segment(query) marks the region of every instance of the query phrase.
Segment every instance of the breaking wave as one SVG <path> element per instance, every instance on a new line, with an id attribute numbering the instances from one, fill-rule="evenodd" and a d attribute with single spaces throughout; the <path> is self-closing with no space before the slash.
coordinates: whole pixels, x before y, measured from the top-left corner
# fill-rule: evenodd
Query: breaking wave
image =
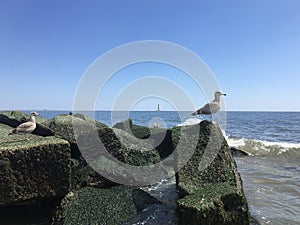
<path id="1" fill-rule="evenodd" d="M 237 137 L 227 136 L 225 131 L 222 129 L 223 134 L 229 146 L 239 149 L 245 152 L 249 155 L 256 156 L 276 156 L 293 157 L 300 158 L 300 143 L 277 142 L 268 141 L 252 139 L 242 138 Z M 195 118 L 189 118 L 182 122 L 176 126 L 185 126 L 197 124 L 203 120 L 193 117 Z"/>
<path id="2" fill-rule="evenodd" d="M 183 123 L 181 123 L 176 126 L 185 126 L 198 124 L 203 120 L 201 120 L 198 118 L 190 118 L 186 119 Z"/>
<path id="3" fill-rule="evenodd" d="M 294 155 L 300 156 L 300 144 L 293 143 L 279 142 L 274 142 L 258 140 L 254 140 L 242 138 L 232 138 L 226 137 L 229 146 L 237 148 L 246 152 L 250 155 L 277 155 L 296 156 Z"/>

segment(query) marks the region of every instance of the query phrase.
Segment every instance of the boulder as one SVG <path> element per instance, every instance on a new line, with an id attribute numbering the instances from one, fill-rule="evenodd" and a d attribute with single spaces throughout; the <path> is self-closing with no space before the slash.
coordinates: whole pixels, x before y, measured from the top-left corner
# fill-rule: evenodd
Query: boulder
<path id="1" fill-rule="evenodd" d="M 81 154 L 78 148 L 74 134 L 73 126 L 73 122 L 77 124 L 77 125 L 81 127 L 80 131 L 84 132 L 90 128 L 90 126 L 95 125 L 97 128 L 102 129 L 109 129 L 107 126 L 85 115 L 81 114 L 70 115 L 68 114 L 62 114 L 55 117 L 44 122 L 43 123 L 44 126 L 48 128 L 58 137 L 66 140 L 70 143 L 71 147 L 71 154 L 73 158 L 75 158 L 79 159 L 81 155 Z"/>
<path id="2" fill-rule="evenodd" d="M 144 166 L 154 164 L 159 162 L 160 161 L 160 157 L 158 151 L 156 150 L 149 144 L 145 141 L 137 138 L 119 129 L 114 129 L 115 134 L 117 135 L 118 139 L 122 144 L 125 148 L 124 150 L 124 154 L 120 154 L 119 159 L 123 162 L 136 166 Z"/>
<path id="3" fill-rule="evenodd" d="M 77 191 L 68 193 L 68 195 L 63 199 L 61 204 L 56 213 L 52 225 L 86 224 L 116 225 L 122 224 L 127 221 L 138 212 L 146 208 L 148 204 L 158 203 L 158 201 L 146 193 L 139 189 L 125 186 L 117 186 L 109 188 L 99 188 L 88 187 L 82 188 Z"/>
<path id="4" fill-rule="evenodd" d="M 176 178 L 177 186 L 179 194 L 178 207 L 178 213 L 181 224 L 187 224 L 191 225 L 202 224 L 249 224 L 249 213 L 246 199 L 243 192 L 241 179 L 237 171 L 236 165 L 231 153 L 228 145 L 219 127 L 207 121 L 204 121 L 197 125 L 173 128 L 172 137 L 175 148 L 176 146 L 178 172 Z"/>
<path id="5" fill-rule="evenodd" d="M 246 152 L 242 150 L 238 149 L 234 147 L 230 147 L 231 154 L 236 157 L 248 156 L 249 154 Z"/>
<path id="6" fill-rule="evenodd" d="M 131 130 L 132 128 L 133 122 L 132 124 L 132 119 L 129 118 L 121 122 L 117 122 L 113 127 L 114 128 L 125 130 Z"/>
<path id="7" fill-rule="evenodd" d="M 139 139 L 143 139 L 148 141 L 147 142 L 153 146 L 159 153 L 161 158 L 165 158 L 171 154 L 173 150 L 172 144 L 171 131 L 170 129 L 158 128 L 151 128 L 143 126 L 133 124 L 131 119 L 127 119 L 127 120 L 115 124 L 113 127 L 114 128 L 122 129 L 123 130 Z"/>
<path id="8" fill-rule="evenodd" d="M 148 144 L 142 141 L 120 129 L 113 129 L 90 118 L 80 114 L 76 115 L 59 115 L 45 122 L 44 125 L 49 127 L 54 132 L 56 136 L 68 141 L 71 145 L 72 158 L 78 159 L 80 162 L 79 167 L 74 167 L 75 175 L 73 184 L 76 186 L 81 186 L 86 184 L 99 187 L 114 185 L 114 182 L 109 182 L 90 167 L 85 160 L 95 168 L 101 174 L 106 173 L 111 179 L 111 176 L 118 177 L 116 176 L 118 166 L 116 163 L 108 161 L 106 157 L 114 157 L 118 161 L 134 166 L 144 166 L 153 165 L 158 162 L 160 159 L 158 151 Z M 129 180 L 128 176 L 134 180 L 136 172 L 129 175 L 130 173 L 125 172 L 123 178 Z M 75 138 L 73 127 L 74 122 L 79 128 Z M 80 143 L 80 152 L 77 143 Z M 107 154 L 105 158 L 102 154 Z M 82 152 L 84 157 L 84 160 L 82 156 Z M 100 140 L 94 140 L 98 138 Z"/>
<path id="9" fill-rule="evenodd" d="M 0 206 L 26 203 L 27 202 L 60 197 L 64 196 L 68 192 L 70 184 L 70 146 L 68 142 L 53 136 L 47 137 L 38 136 L 31 134 L 28 139 L 23 135 L 6 135 L 10 132 L 11 127 L 0 123 L 0 191 L 1 195 L 0 202 Z"/>
<path id="10" fill-rule="evenodd" d="M 149 140 L 155 148 L 156 149 L 157 149 L 159 153 L 161 158 L 163 159 L 169 156 L 173 151 L 172 132 L 170 129 L 156 128 L 151 128 L 151 135 L 149 138 Z"/>
<path id="11" fill-rule="evenodd" d="M 2 111 L 0 115 L 0 123 L 2 123 L 10 126 L 14 128 L 21 124 L 29 120 L 29 115 L 27 115 L 19 111 Z M 36 117 L 36 122 L 37 124 L 36 129 L 31 133 L 41 136 L 51 136 L 55 134 L 48 128 L 42 125 L 46 120 L 47 122 L 47 120 L 39 116 Z"/>
<path id="12" fill-rule="evenodd" d="M 61 114 L 47 121 L 43 124 L 53 131 L 55 135 L 61 138 L 67 140 L 71 144 L 72 150 L 72 157 L 77 158 L 81 155 L 77 145 L 77 140 L 86 141 L 88 144 L 89 133 L 92 130 L 90 126 L 94 123 L 100 140 L 103 144 L 106 150 L 115 157 L 123 162 L 130 163 L 137 166 L 155 163 L 159 160 L 157 157 L 157 151 L 151 148 L 151 146 L 147 146 L 147 152 L 145 146 L 142 146 L 143 142 L 137 143 L 133 136 L 129 136 L 124 132 L 116 130 L 118 133 L 118 138 L 115 133 L 114 130 L 101 123 L 90 118 L 85 115 L 80 114 L 70 115 L 65 115 Z M 73 123 L 75 123 L 81 128 L 75 139 L 73 127 Z M 148 154 L 149 152 L 149 157 L 143 162 L 137 162 L 140 160 L 145 159 L 144 156 Z M 128 145 L 130 143 L 129 139 L 133 141 L 131 146 Z M 127 142 L 127 147 L 121 144 Z M 126 134 L 126 138 L 122 137 Z M 120 137 L 123 141 L 119 141 Z M 141 153 L 141 156 L 137 155 Z M 132 161 L 136 160 L 136 162 Z"/>
<path id="13" fill-rule="evenodd" d="M 116 183 L 102 176 L 94 170 L 91 166 L 87 164 L 85 160 L 83 160 L 71 159 L 71 186 L 70 190 L 76 190 L 86 186 L 96 187 L 99 188 L 103 188 L 110 187 L 116 185 Z"/>
<path id="14" fill-rule="evenodd" d="M 198 189 L 192 194 L 186 196 L 178 201 L 178 215 L 182 224 L 196 225 L 201 224 L 213 224 L 224 225 L 249 224 L 249 219 L 248 212 L 247 203 L 244 196 L 238 191 L 236 187 L 227 182 L 222 182 L 208 185 Z"/>
<path id="15" fill-rule="evenodd" d="M 80 113 L 76 113 L 75 115 L 74 113 L 74 117 L 76 117 L 80 118 L 85 121 L 91 124 L 93 124 L 98 128 L 107 128 L 108 126 L 92 118 L 85 114 Z"/>

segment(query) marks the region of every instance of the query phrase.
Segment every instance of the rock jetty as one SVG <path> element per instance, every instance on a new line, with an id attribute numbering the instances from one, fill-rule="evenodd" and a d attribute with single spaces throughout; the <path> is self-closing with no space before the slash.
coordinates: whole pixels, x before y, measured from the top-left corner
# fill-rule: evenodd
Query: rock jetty
<path id="1" fill-rule="evenodd" d="M 35 208 L 43 209 L 51 207 L 48 223 L 53 225 L 86 224 L 116 225 L 125 223 L 137 213 L 147 208 L 149 204 L 163 204 L 137 187 L 132 187 L 121 185 L 115 180 L 108 179 L 95 171 L 86 161 L 79 150 L 76 140 L 75 135 L 86 137 L 88 132 L 85 128 L 93 125 L 97 131 L 97 135 L 111 156 L 122 162 L 136 167 L 150 165 L 157 167 L 160 160 L 167 160 L 177 171 L 176 180 L 179 197 L 177 204 L 177 214 L 181 224 L 249 224 L 249 212 L 241 180 L 229 148 L 218 126 L 205 121 L 197 125 L 168 129 L 143 127 L 133 124 L 131 119 L 118 123 L 112 128 L 105 125 L 83 114 L 67 115 L 60 115 L 48 120 L 37 117 L 37 127 L 27 140 L 21 135 L 7 136 L 12 129 L 28 119 L 27 115 L 17 111 L 4 111 L 0 115 L 0 218 L 2 212 L 11 212 L 12 217 L 23 217 L 17 214 L 14 207 Z M 199 167 L 202 160 L 210 157 L 214 159 L 205 167 Z M 74 121 L 81 126 L 81 133 L 75 134 L 73 128 Z M 106 172 L 111 175 L 115 173 L 113 166 L 108 164 Z M 127 179 L 135 175 L 125 170 L 122 178 Z M 103 166 L 104 160 L 100 157 L 94 160 Z M 9 218 L 5 223 L 9 224 L 15 218 Z M 33 217 L 38 212 L 32 212 Z M 137 180 L 132 180 L 135 185 Z"/>

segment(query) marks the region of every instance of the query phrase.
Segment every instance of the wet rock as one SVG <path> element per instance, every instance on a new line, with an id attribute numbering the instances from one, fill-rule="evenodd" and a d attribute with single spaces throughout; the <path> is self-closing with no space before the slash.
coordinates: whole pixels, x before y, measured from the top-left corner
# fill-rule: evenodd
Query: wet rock
<path id="1" fill-rule="evenodd" d="M 85 114 L 77 113 L 73 116 L 76 117 L 81 118 L 83 120 L 91 124 L 93 124 L 98 128 L 108 128 L 108 126 L 92 118 Z"/>
<path id="2" fill-rule="evenodd" d="M 170 129 L 152 128 L 151 131 L 151 135 L 149 138 L 153 146 L 157 149 L 159 153 L 161 158 L 163 159 L 167 157 L 171 154 L 173 153 L 173 147 L 172 136 L 172 132 Z"/>
<path id="3" fill-rule="evenodd" d="M 102 176 L 97 172 L 89 165 L 88 165 L 84 159 L 76 160 L 78 159 L 71 159 L 71 186 L 70 190 L 75 190 L 88 186 L 100 188 L 104 188 L 109 187 L 116 185 L 116 183 Z"/>
<path id="4" fill-rule="evenodd" d="M 47 199 L 42 201 L 38 201 L 31 204 L 21 205 L 15 205 L 3 207 L 0 206 L 0 217 L 1 219 L 0 224 L 3 225 L 50 225 L 52 221 L 52 216 L 55 211 L 57 206 L 60 202 L 59 199 Z"/>
<path id="5" fill-rule="evenodd" d="M 177 165 L 179 170 L 176 177 L 177 187 L 179 192 L 178 209 L 178 213 L 181 224 L 187 224 L 191 225 L 202 224 L 249 224 L 249 215 L 247 203 L 242 187 L 242 183 L 228 145 L 222 134 L 220 128 L 216 125 L 212 124 L 207 121 L 204 121 L 197 125 L 173 128 L 172 136 L 177 157 Z"/>
<path id="6" fill-rule="evenodd" d="M 220 183 L 210 184 L 206 186 L 200 188 L 192 194 L 186 196 L 178 201 L 178 214 L 180 218 L 181 224 L 187 224 L 191 225 L 206 224 L 230 225 L 241 224 L 249 224 L 248 211 L 247 204 L 244 196 L 233 186 L 227 182 L 222 182 Z"/>
<path id="7" fill-rule="evenodd" d="M 28 141 L 25 135 L 6 135 L 12 128 L 4 124 L 0 124 L 0 190 L 1 196 L 0 201 L 0 205 L 5 206 L 5 205 L 22 204 L 28 202 L 61 197 L 65 195 L 69 189 L 70 183 L 69 179 L 70 175 L 70 144 L 66 141 L 52 136 L 48 137 L 43 137 L 30 134 Z"/>
<path id="8" fill-rule="evenodd" d="M 231 154 L 236 157 L 248 156 L 249 154 L 242 150 L 238 149 L 234 147 L 230 147 Z"/>
<path id="9" fill-rule="evenodd" d="M 69 115 L 59 115 L 52 119 L 45 122 L 44 124 L 50 128 L 55 134 L 57 136 L 68 141 L 71 145 L 72 149 L 72 157 L 79 158 L 81 155 L 77 145 L 77 140 L 83 143 L 87 143 L 87 147 L 90 147 L 89 144 L 94 142 L 97 143 L 89 138 L 93 137 L 92 136 L 91 132 L 96 131 L 92 129 L 96 129 L 97 135 L 99 139 L 102 144 L 106 151 L 119 160 L 126 163 L 137 166 L 146 165 L 155 163 L 159 161 L 158 152 L 149 145 L 145 146 L 145 143 L 124 132 L 119 129 L 114 130 L 99 122 L 97 122 L 90 118 L 84 115 L 76 114 L 75 116 Z M 73 122 L 81 129 L 78 129 L 77 138 L 75 138 L 73 127 Z M 95 127 L 91 127 L 94 123 Z"/>
<path id="10" fill-rule="evenodd" d="M 157 201 L 151 197 L 146 193 L 141 190 L 135 188 L 124 186 L 116 186 L 109 188 L 99 188 L 86 187 L 74 192 L 70 192 L 63 200 L 59 208 L 56 213 L 52 225 L 84 224 L 118 225 L 127 221 L 140 210 L 146 209 L 147 205 Z"/>
<path id="11" fill-rule="evenodd" d="M 127 163 L 131 165 L 137 166 L 144 165 L 142 166 L 158 163 L 160 160 L 159 154 L 157 150 L 156 150 L 150 145 L 146 142 L 135 137 L 122 130 L 118 129 L 114 129 L 114 131 L 120 141 L 125 148 L 124 150 L 125 152 L 119 156 L 119 159 L 123 162 Z"/>
<path id="12" fill-rule="evenodd" d="M 81 154 L 78 148 L 75 137 L 73 127 L 73 120 L 75 124 L 76 123 L 80 124 L 82 127 L 83 132 L 85 128 L 88 127 L 88 122 L 78 117 L 73 117 L 75 116 L 65 114 L 61 114 L 49 120 L 44 122 L 43 125 L 47 127 L 58 137 L 68 141 L 70 143 L 71 147 L 71 156 L 74 158 L 80 158 Z"/>
<path id="13" fill-rule="evenodd" d="M 114 128 L 122 129 L 123 130 L 139 139 L 147 140 L 147 143 L 151 144 L 153 148 L 155 148 L 159 153 L 161 158 L 165 158 L 167 157 L 172 153 L 173 149 L 172 144 L 171 131 L 170 129 L 158 128 L 151 128 L 143 126 L 132 124 L 132 120 L 131 119 L 127 119 L 127 120 L 115 124 L 113 127 Z"/>
<path id="14" fill-rule="evenodd" d="M 132 129 L 132 124 L 133 126 L 132 120 L 129 118 L 121 122 L 116 123 L 113 127 L 114 128 L 120 129 L 124 130 L 129 131 Z"/>
<path id="15" fill-rule="evenodd" d="M 80 186 L 84 185 L 101 187 L 114 185 L 115 182 L 107 182 L 106 177 L 114 177 L 117 181 L 119 178 L 119 173 L 117 168 L 119 168 L 118 162 L 126 163 L 126 164 L 134 166 L 140 166 L 153 165 L 160 161 L 159 153 L 153 147 L 120 129 L 112 129 L 103 124 L 96 122 L 92 119 L 84 115 L 78 114 L 73 115 L 59 115 L 52 119 L 47 121 L 44 124 L 50 128 L 55 134 L 57 136 L 68 141 L 71 145 L 72 158 L 78 159 L 81 163 L 79 168 L 75 168 L 74 186 Z M 128 172 L 125 168 L 126 172 L 122 172 L 123 183 L 126 179 L 133 179 L 132 182 L 136 180 L 134 173 Z M 76 134 L 74 133 L 73 124 L 76 124 L 77 130 Z"/>

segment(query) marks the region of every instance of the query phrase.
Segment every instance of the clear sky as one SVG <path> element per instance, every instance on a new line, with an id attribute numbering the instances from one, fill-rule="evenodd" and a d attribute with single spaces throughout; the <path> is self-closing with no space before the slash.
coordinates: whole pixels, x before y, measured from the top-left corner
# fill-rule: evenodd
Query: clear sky
<path id="1" fill-rule="evenodd" d="M 196 0 L 123 0 L 67 1 L 53 0 L 49 1 L 31 0 L 2 0 L 0 6 L 0 109 L 48 109 L 67 110 L 72 109 L 74 96 L 82 76 L 92 62 L 108 51 L 118 46 L 131 42 L 145 40 L 160 40 L 172 42 L 185 47 L 197 54 L 209 67 L 214 74 L 222 90 L 228 94 L 225 100 L 226 110 L 300 111 L 300 102 L 299 98 L 300 84 L 300 0 L 212 0 L 208 1 Z M 188 94 L 197 108 L 207 101 L 200 93 L 195 85 L 185 74 L 169 66 L 148 63 L 123 69 L 112 77 L 100 93 L 96 105 L 97 109 L 111 109 L 116 96 L 129 84 L 146 76 L 161 76 L 181 86 Z M 159 101 L 164 109 L 172 109 L 172 103 L 165 99 L 156 99 L 152 97 L 135 103 L 135 109 L 151 110 Z M 212 93 L 208 95 L 209 100 L 213 97 Z"/>

